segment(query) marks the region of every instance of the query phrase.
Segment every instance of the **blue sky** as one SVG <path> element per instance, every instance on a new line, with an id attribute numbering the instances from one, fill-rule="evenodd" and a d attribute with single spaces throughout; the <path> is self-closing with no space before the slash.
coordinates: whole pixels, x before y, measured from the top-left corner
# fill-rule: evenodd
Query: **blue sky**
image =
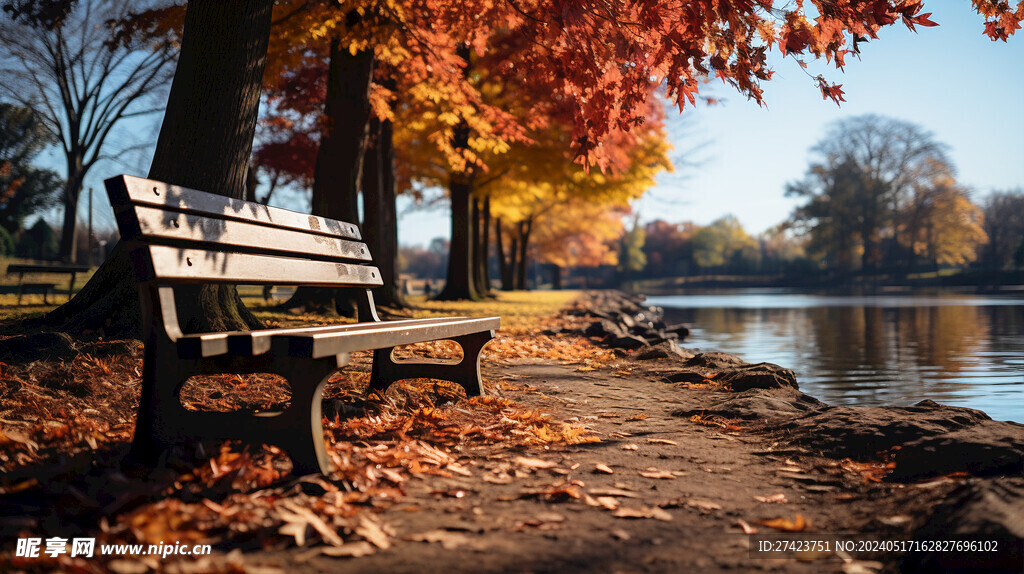
<path id="1" fill-rule="evenodd" d="M 809 149 L 822 137 L 829 122 L 869 112 L 911 121 L 934 133 L 936 139 L 947 144 L 961 183 L 973 189 L 977 200 L 994 189 L 1024 188 L 1024 29 L 1006 43 L 993 42 L 983 35 L 983 19 L 971 11 L 968 1 L 932 0 L 925 5 L 940 26 L 911 32 L 901 24 L 881 32 L 880 39 L 861 46 L 861 61 L 848 57 L 845 73 L 821 62 L 810 62 L 808 72 L 843 85 L 846 101 L 841 107 L 823 99 L 810 76 L 791 59 L 783 59 L 775 50 L 770 62 L 776 77 L 764 85 L 766 107 L 759 107 L 726 86 L 711 84 L 705 93 L 724 100 L 721 105 L 690 108 L 681 116 L 670 117 L 670 133 L 677 152 L 698 165 L 661 178 L 657 187 L 635 205 L 642 222 L 659 218 L 674 222 L 691 221 L 705 225 L 727 214 L 736 215 L 749 233 L 757 234 L 786 219 L 796 203 L 784 197 L 785 184 L 803 177 L 810 158 Z M 400 206 L 400 243 L 425 245 L 434 237 L 449 235 L 447 208 L 413 209 L 404 200 Z M 101 186 L 103 178 L 122 172 L 146 174 L 149 158 L 135 158 L 126 164 L 100 163 L 86 182 L 97 189 L 95 216 L 97 226 L 115 226 Z M 156 142 L 156 126 L 131 130 Z M 87 216 L 84 196 L 79 217 L 83 224 Z M 57 222 L 59 210 L 48 218 Z"/>

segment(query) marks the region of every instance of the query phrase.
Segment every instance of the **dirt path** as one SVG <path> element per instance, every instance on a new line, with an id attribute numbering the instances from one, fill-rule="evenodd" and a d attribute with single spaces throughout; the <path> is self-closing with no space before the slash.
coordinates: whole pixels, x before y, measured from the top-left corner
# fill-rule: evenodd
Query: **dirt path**
<path id="1" fill-rule="evenodd" d="M 530 384 L 538 389 L 515 398 L 564 419 L 585 419 L 602 442 L 527 452 L 511 452 L 504 448 L 487 448 L 459 453 L 471 476 L 415 478 L 406 483 L 407 498 L 382 514 L 383 522 L 394 531 L 394 546 L 360 558 L 332 558 L 299 549 L 283 554 L 246 555 L 246 563 L 317 571 L 386 572 L 731 572 L 757 570 L 803 572 L 873 571 L 882 564 L 845 562 L 833 554 L 808 561 L 753 559 L 748 554 L 749 538 L 739 525 L 740 519 L 763 532 L 776 532 L 755 522 L 803 515 L 811 531 L 829 533 L 869 531 L 883 536 L 907 538 L 899 526 L 908 524 L 911 516 L 950 489 L 944 484 L 908 495 L 902 487 L 868 484 L 860 476 L 842 471 L 837 462 L 792 451 L 775 451 L 772 437 L 696 424 L 677 413 L 703 409 L 721 393 L 691 390 L 655 380 L 673 367 L 636 368 L 633 373 L 580 372 L 574 367 L 527 361 L 498 369 L 497 378 Z M 618 517 L 616 513 L 649 517 Z"/>

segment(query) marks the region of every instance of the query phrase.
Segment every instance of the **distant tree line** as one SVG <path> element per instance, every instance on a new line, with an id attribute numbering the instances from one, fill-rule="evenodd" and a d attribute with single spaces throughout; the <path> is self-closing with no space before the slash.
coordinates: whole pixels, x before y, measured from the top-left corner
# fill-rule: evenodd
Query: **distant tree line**
<path id="1" fill-rule="evenodd" d="M 993 191 L 977 204 L 969 190 L 957 182 L 954 168 L 942 145 L 920 126 L 898 120 L 868 114 L 834 123 L 812 151 L 812 162 L 804 178 L 787 186 L 787 195 L 804 199 L 788 220 L 758 237 L 750 236 L 734 216 L 725 216 L 704 227 L 691 222 L 675 223 L 659 219 L 621 233 L 617 248 L 619 279 L 720 275 L 758 275 L 841 278 L 850 276 L 883 274 L 897 277 L 943 269 L 1010 270 L 1024 268 L 1024 191 Z"/>

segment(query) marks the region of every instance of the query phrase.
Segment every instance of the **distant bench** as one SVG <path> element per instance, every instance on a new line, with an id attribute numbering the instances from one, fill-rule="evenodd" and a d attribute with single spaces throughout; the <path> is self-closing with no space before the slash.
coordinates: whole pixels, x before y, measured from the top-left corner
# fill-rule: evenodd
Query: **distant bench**
<path id="1" fill-rule="evenodd" d="M 123 240 L 129 247 L 139 285 L 142 324 L 145 347 L 141 401 L 132 449 L 135 460 L 155 461 L 167 447 L 190 440 L 231 439 L 278 445 L 291 457 L 294 473 L 328 472 L 330 466 L 322 431 L 321 393 L 331 375 L 348 363 L 352 351 L 374 350 L 369 390 L 384 390 L 394 381 L 412 378 L 444 379 L 461 385 L 470 396 L 483 394 L 479 360 L 481 351 L 499 326 L 499 318 L 467 318 L 459 317 L 380 321 L 369 288 L 383 285 L 379 270 L 369 265 L 371 256 L 355 225 L 129 176 L 118 176 L 105 182 Z M 186 334 L 179 327 L 173 285 L 208 283 L 273 285 L 278 284 L 326 287 L 359 287 L 359 324 Z M 280 412 L 198 412 L 185 409 L 178 396 L 183 385 L 192 375 L 228 373 L 276 373 L 286 378 L 292 390 L 291 404 Z M 454 340 L 464 350 L 462 361 L 398 361 L 391 355 L 395 346 L 444 339 Z"/>
<path id="2" fill-rule="evenodd" d="M 23 294 L 27 290 L 42 291 L 44 299 L 44 304 L 48 304 L 48 295 L 57 285 L 53 283 L 39 282 L 24 282 L 25 275 L 70 275 L 70 279 L 67 292 L 69 299 L 72 297 L 75 278 L 78 273 L 87 273 L 91 267 L 84 265 L 62 264 L 44 264 L 40 265 L 28 264 L 9 264 L 5 273 L 9 276 L 18 274 L 18 304 L 21 304 Z"/>

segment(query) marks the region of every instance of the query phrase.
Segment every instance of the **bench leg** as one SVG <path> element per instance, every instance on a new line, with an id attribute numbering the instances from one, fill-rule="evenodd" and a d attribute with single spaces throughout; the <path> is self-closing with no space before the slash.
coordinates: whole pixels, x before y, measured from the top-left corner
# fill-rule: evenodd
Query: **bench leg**
<path id="1" fill-rule="evenodd" d="M 297 476 L 316 473 L 328 474 L 333 467 L 327 454 L 323 429 L 321 403 L 323 389 L 327 383 L 330 375 L 337 371 L 337 365 L 329 362 L 314 362 L 297 368 L 283 369 L 281 373 L 288 381 L 292 390 L 292 398 L 290 406 L 273 421 L 273 436 L 267 441 L 282 446 L 293 463 L 293 474 Z"/>
<path id="2" fill-rule="evenodd" d="M 181 437 L 181 429 L 188 412 L 181 406 L 178 391 L 192 374 L 181 368 L 182 364 L 174 353 L 153 349 L 154 345 L 147 345 L 145 351 L 141 394 L 137 420 L 129 457 L 134 462 L 148 466 L 155 465 L 168 447 L 179 442 Z"/>
<path id="3" fill-rule="evenodd" d="M 484 394 L 480 365 L 480 354 L 482 349 L 494 336 L 494 331 L 486 331 L 452 338 L 463 349 L 463 357 L 461 361 L 441 361 L 419 360 L 398 361 L 393 358 L 392 352 L 394 347 L 374 350 L 374 355 L 369 390 L 383 392 L 393 383 L 399 380 L 413 378 L 428 378 L 453 382 L 463 387 L 468 396 L 479 396 Z"/>
<path id="4" fill-rule="evenodd" d="M 329 473 L 331 466 L 325 444 L 322 422 L 321 399 L 323 388 L 339 366 L 336 361 L 290 361 L 286 364 L 266 365 L 266 371 L 278 373 L 287 380 L 292 392 L 292 399 L 288 408 L 271 416 L 264 414 L 206 412 L 189 411 L 180 404 L 179 391 L 190 377 L 207 372 L 229 372 L 230 368 L 213 368 L 208 364 L 180 360 L 174 351 L 151 351 L 147 346 L 138 418 L 129 458 L 137 464 L 152 466 L 158 463 L 162 454 L 169 448 L 187 441 L 235 439 L 252 444 L 273 444 L 282 448 L 292 461 L 294 474 Z"/>

